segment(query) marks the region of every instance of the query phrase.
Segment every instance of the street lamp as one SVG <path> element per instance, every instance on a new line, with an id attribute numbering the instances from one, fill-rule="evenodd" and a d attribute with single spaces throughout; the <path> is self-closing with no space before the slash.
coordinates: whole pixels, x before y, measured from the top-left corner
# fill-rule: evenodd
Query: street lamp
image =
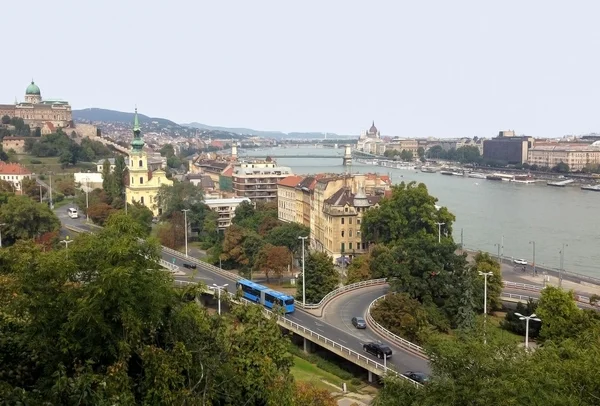
<path id="1" fill-rule="evenodd" d="M 494 244 L 494 246 L 498 248 L 498 252 L 497 257 L 499 265 L 501 265 L 500 254 L 500 246 L 502 245 L 498 244 Z"/>
<path id="2" fill-rule="evenodd" d="M 537 318 L 536 314 L 532 314 L 529 316 L 523 316 L 522 314 L 518 313 L 514 313 L 515 315 L 519 317 L 520 320 L 525 320 L 526 322 L 526 327 L 525 344 L 525 348 L 528 349 L 529 341 L 529 324 L 530 320 L 541 322 L 541 319 Z"/>
<path id="3" fill-rule="evenodd" d="M 2 227 L 6 225 L 6 223 L 0 223 L 0 248 L 2 248 L 2 236 L 1 231 Z"/>
<path id="4" fill-rule="evenodd" d="M 304 308 L 306 303 L 305 296 L 305 240 L 309 237 L 307 236 L 301 237 L 303 236 L 301 236 L 297 238 L 301 240 L 302 240 L 302 280 L 303 284 L 302 288 L 303 300 L 303 306 Z"/>
<path id="5" fill-rule="evenodd" d="M 536 274 L 536 264 L 535 253 L 536 248 L 535 241 L 530 241 L 529 244 L 532 244 L 533 248 L 533 271 L 534 277 Z"/>
<path id="6" fill-rule="evenodd" d="M 218 293 L 218 313 L 220 316 L 221 312 L 221 289 L 223 289 L 229 285 L 227 284 L 225 284 L 221 286 L 216 285 L 218 284 L 213 284 L 213 287 L 217 289 Z"/>
<path id="7" fill-rule="evenodd" d="M 560 257 L 560 261 L 559 280 L 559 287 L 562 287 L 563 274 L 564 270 L 564 259 L 565 247 L 568 247 L 568 244 L 563 243 L 562 245 L 562 249 L 560 252 L 561 256 Z"/>
<path id="8" fill-rule="evenodd" d="M 487 320 L 487 280 L 488 276 L 492 277 L 493 273 L 494 272 L 483 272 L 479 271 L 479 275 L 484 276 L 484 345 L 486 342 L 485 332 Z"/>
<path id="9" fill-rule="evenodd" d="M 441 227 L 446 224 L 443 222 L 437 222 L 434 224 L 438 225 L 438 243 L 441 243 Z"/>
<path id="10" fill-rule="evenodd" d="M 72 240 L 70 240 L 68 235 L 65 239 L 60 241 L 60 242 L 65 244 L 66 253 L 66 257 L 68 260 L 68 245 L 74 241 Z"/>
<path id="11" fill-rule="evenodd" d="M 89 199 L 88 195 L 89 191 L 89 178 L 85 177 L 87 178 L 82 179 L 86 181 L 86 187 L 85 185 L 86 191 L 85 189 L 86 197 L 86 222 L 89 223 L 89 213 L 88 215 L 89 207 Z"/>
<path id="12" fill-rule="evenodd" d="M 53 209 L 53 205 L 52 188 L 52 172 L 49 172 L 49 204 L 51 209 Z"/>
<path id="13" fill-rule="evenodd" d="M 191 209 L 185 209 L 181 210 L 184 214 L 185 233 L 185 256 L 188 257 L 188 246 L 187 227 L 188 229 L 187 220 L 187 212 Z"/>
<path id="14" fill-rule="evenodd" d="M 39 195 L 40 199 L 40 203 L 42 203 L 43 197 L 42 189 L 42 185 L 38 185 L 39 187 L 39 191 L 40 191 Z"/>

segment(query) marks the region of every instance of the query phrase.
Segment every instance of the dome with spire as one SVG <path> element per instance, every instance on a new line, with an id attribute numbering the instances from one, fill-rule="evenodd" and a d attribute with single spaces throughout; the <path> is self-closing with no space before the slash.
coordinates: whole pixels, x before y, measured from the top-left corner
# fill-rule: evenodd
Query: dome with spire
<path id="1" fill-rule="evenodd" d="M 370 207 L 371 205 L 365 193 L 363 185 L 359 185 L 357 192 L 354 197 L 353 206 L 359 208 Z"/>
<path id="2" fill-rule="evenodd" d="M 369 130 L 369 133 L 372 134 L 377 134 L 378 130 L 375 125 L 373 120 L 372 125 Z"/>
<path id="3" fill-rule="evenodd" d="M 41 93 L 40 88 L 35 84 L 33 80 L 32 80 L 30 85 L 27 87 L 26 91 L 26 95 L 40 95 Z"/>
<path id="4" fill-rule="evenodd" d="M 141 129 L 139 123 L 138 113 L 136 107 L 134 117 L 134 122 L 133 129 L 134 137 L 131 144 L 133 153 L 141 153 L 145 144 L 141 137 Z"/>

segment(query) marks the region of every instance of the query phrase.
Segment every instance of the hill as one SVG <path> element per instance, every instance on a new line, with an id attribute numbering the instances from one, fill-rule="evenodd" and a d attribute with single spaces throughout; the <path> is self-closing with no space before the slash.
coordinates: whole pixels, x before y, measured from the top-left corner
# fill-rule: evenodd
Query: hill
<path id="1" fill-rule="evenodd" d="M 182 125 L 194 128 L 210 130 L 225 131 L 244 135 L 264 137 L 265 138 L 288 139 L 292 138 L 297 139 L 321 139 L 325 138 L 325 133 L 319 132 L 292 132 L 288 133 L 277 131 L 265 131 L 246 128 L 235 128 L 212 126 L 196 122 L 185 124 Z M 346 138 L 346 136 L 340 136 L 334 133 L 327 133 L 327 138 L 331 139 Z"/>
<path id="2" fill-rule="evenodd" d="M 107 109 L 95 108 L 87 108 L 89 109 L 73 110 L 73 117 L 75 121 L 84 121 L 112 123 L 132 123 L 134 118 L 134 113 L 116 111 Z M 138 113 L 138 117 L 141 123 L 147 123 L 156 122 L 160 125 L 166 127 L 181 127 L 177 123 L 163 118 L 154 118 Z"/>

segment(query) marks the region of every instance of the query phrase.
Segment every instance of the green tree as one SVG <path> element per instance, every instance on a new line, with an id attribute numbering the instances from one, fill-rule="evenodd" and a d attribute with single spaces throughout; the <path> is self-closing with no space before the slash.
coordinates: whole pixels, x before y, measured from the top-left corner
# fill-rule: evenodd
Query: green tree
<path id="1" fill-rule="evenodd" d="M 566 173 L 570 172 L 570 170 L 569 165 L 561 161 L 551 169 L 553 173 L 554 172 L 561 173 Z"/>
<path id="2" fill-rule="evenodd" d="M 459 162 L 464 163 L 477 163 L 481 162 L 482 158 L 478 147 L 474 146 L 463 146 L 456 149 L 456 157 Z"/>
<path id="3" fill-rule="evenodd" d="M 370 256 L 366 254 L 354 258 L 350 264 L 347 269 L 347 284 L 351 284 L 372 279 L 373 279 L 372 273 L 370 267 Z"/>
<path id="4" fill-rule="evenodd" d="M 365 213 L 361 227 L 363 238 L 368 241 L 378 243 L 391 243 L 408 238 L 419 238 L 426 235 L 438 237 L 438 223 L 444 223 L 441 229 L 442 236 L 452 242 L 452 224 L 455 218 L 445 207 L 436 208 L 437 199 L 429 194 L 426 186 L 422 183 L 411 182 L 407 184 L 403 182 L 399 185 L 392 186 L 392 196 L 381 201 L 379 208 L 371 209 Z"/>
<path id="5" fill-rule="evenodd" d="M 420 160 L 423 161 L 424 161 L 425 157 L 425 149 L 422 147 L 418 147 L 417 152 L 417 154 Z"/>
<path id="6" fill-rule="evenodd" d="M 189 182 L 182 182 L 174 181 L 173 186 L 165 185 L 161 186 L 157 195 L 158 206 L 162 208 L 162 213 L 161 218 L 164 220 L 169 220 L 176 212 L 180 212 L 184 209 L 191 209 L 196 205 L 203 202 L 203 192 L 201 188 Z"/>
<path id="7" fill-rule="evenodd" d="M 111 170 L 111 166 L 109 160 L 105 159 L 103 163 L 102 178 L 103 182 L 102 183 L 102 188 L 112 201 L 113 195 L 114 185 L 113 178 Z"/>
<path id="8" fill-rule="evenodd" d="M 582 311 L 578 308 L 574 299 L 574 295 L 573 291 L 566 291 L 556 287 L 548 286 L 543 290 L 538 303 L 536 314 L 542 321 L 542 325 L 539 337 L 543 340 L 561 341 L 567 338 L 577 335 L 580 330 L 580 324 L 582 317 Z"/>
<path id="9" fill-rule="evenodd" d="M 31 239 L 44 233 L 56 231 L 60 228 L 60 221 L 47 205 L 34 202 L 33 200 L 26 196 L 13 196 L 8 198 L 7 202 L 0 206 L 0 223 L 6 223 L 3 227 L 2 234 L 3 244 L 9 245 L 18 240 L 25 239 Z"/>
<path id="10" fill-rule="evenodd" d="M 112 178 L 113 176 L 114 185 L 115 197 L 119 197 L 123 199 L 125 194 L 125 178 L 127 169 L 124 157 L 121 155 L 117 155 L 115 159 L 115 167 L 113 171 Z"/>
<path id="11" fill-rule="evenodd" d="M 388 294 L 384 300 L 379 301 L 373 309 L 371 314 L 375 320 L 397 335 L 415 343 L 424 343 L 430 330 L 429 326 L 427 313 L 421 304 L 406 294 Z"/>
<path id="12" fill-rule="evenodd" d="M 500 264 L 487 253 L 479 252 L 474 256 L 475 264 L 470 270 L 472 276 L 476 282 L 474 288 L 474 297 L 476 308 L 478 313 L 483 311 L 484 282 L 485 283 L 484 277 L 479 275 L 479 272 L 486 273 L 493 273 L 487 279 L 487 310 L 490 311 L 501 309 L 502 305 L 500 296 L 504 287 L 500 268 Z"/>
<path id="13" fill-rule="evenodd" d="M 10 124 L 11 118 L 7 115 L 3 115 L 1 119 L 1 123 L 4 125 L 6 125 Z"/>
<path id="14" fill-rule="evenodd" d="M 140 229 L 145 237 L 149 236 L 152 229 L 152 223 L 153 215 L 152 211 L 145 206 L 138 202 L 129 205 L 128 210 L 128 214 L 140 227 Z"/>
<path id="15" fill-rule="evenodd" d="M 403 149 L 400 154 L 400 158 L 404 161 L 407 162 L 411 162 L 413 159 L 413 155 L 412 151 L 406 150 Z"/>
<path id="16" fill-rule="evenodd" d="M 327 294 L 338 287 L 340 277 L 338 272 L 334 266 L 331 257 L 324 253 L 320 252 L 312 252 L 305 256 L 306 263 L 305 265 L 306 299 L 306 303 L 317 303 Z M 297 298 L 302 300 L 302 279 L 300 276 L 298 284 Z"/>
<path id="17" fill-rule="evenodd" d="M 257 254 L 254 266 L 255 271 L 258 272 L 264 273 L 268 283 L 271 277 L 275 277 L 281 279 L 287 268 L 289 263 L 289 251 L 287 247 L 283 246 L 276 246 L 269 244 L 265 244 Z"/>

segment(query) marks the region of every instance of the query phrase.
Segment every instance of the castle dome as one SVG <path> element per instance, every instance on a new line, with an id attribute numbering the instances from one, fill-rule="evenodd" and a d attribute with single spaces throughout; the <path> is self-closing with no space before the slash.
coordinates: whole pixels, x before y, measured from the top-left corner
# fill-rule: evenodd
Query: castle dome
<path id="1" fill-rule="evenodd" d="M 26 91 L 26 95 L 40 95 L 41 93 L 40 88 L 35 84 L 33 80 L 32 80 L 31 84 L 27 87 Z"/>
<path id="2" fill-rule="evenodd" d="M 378 129 L 376 127 L 374 123 L 374 120 L 372 124 L 372 125 L 369 130 L 369 133 L 372 134 L 376 134 L 378 133 Z"/>

